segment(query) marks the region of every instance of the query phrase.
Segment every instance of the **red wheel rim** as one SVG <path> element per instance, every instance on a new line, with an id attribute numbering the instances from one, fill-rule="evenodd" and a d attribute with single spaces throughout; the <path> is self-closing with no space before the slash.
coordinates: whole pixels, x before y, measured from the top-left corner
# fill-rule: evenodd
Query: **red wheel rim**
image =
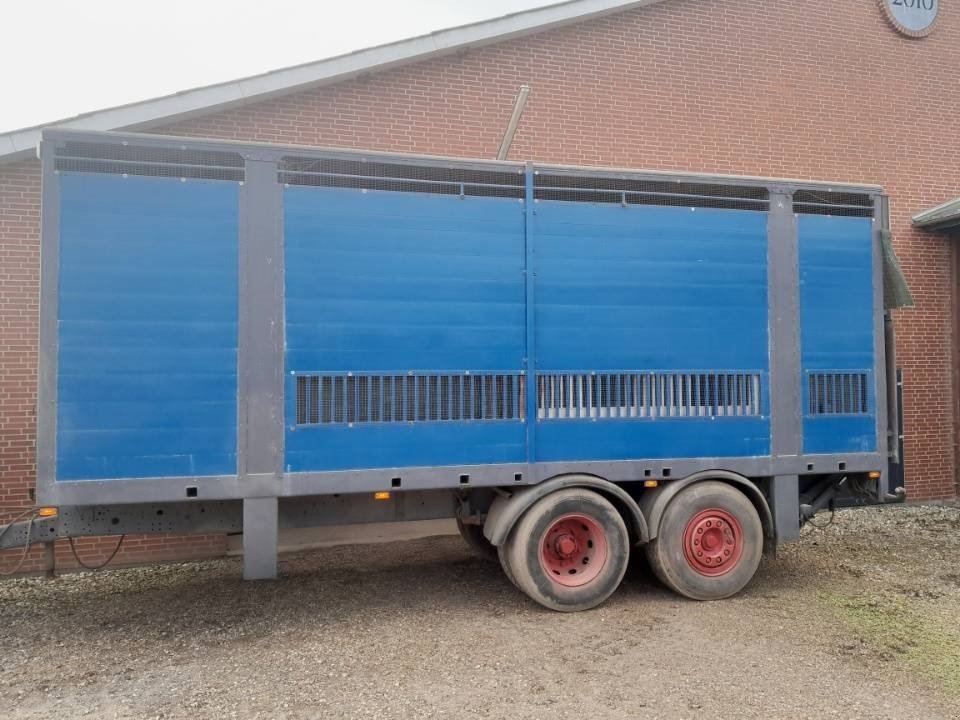
<path id="1" fill-rule="evenodd" d="M 547 575 L 553 582 L 566 587 L 579 587 L 591 582 L 600 574 L 607 560 L 608 548 L 604 532 L 598 523 L 590 517 L 580 514 L 568 514 L 557 519 L 545 530 L 540 543 L 540 562 Z"/>
<path id="2" fill-rule="evenodd" d="M 741 525 L 733 515 L 724 509 L 712 508 L 697 513 L 688 523 L 684 532 L 683 545 L 686 559 L 691 568 L 705 576 L 714 577 L 723 575 L 733 570 L 740 561 L 743 551 L 743 533 Z"/>

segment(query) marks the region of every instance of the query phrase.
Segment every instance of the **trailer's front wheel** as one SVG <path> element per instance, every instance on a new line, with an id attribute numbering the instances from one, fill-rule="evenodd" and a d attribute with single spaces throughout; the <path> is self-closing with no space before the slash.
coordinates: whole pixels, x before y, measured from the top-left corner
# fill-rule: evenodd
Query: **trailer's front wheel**
<path id="1" fill-rule="evenodd" d="M 664 512 L 656 539 L 646 546 L 647 556 L 655 573 L 663 583 L 680 594 L 696 600 L 712 600 L 726 598 L 740 591 L 752 579 L 760 562 L 763 546 L 763 528 L 755 507 L 743 493 L 722 482 L 706 481 L 687 487 L 671 500 Z"/>
<path id="2" fill-rule="evenodd" d="M 554 610 L 570 612 L 592 608 L 606 600 L 618 587 L 625 573 L 629 556 L 629 536 L 623 519 L 611 503 L 596 493 L 587 490 L 572 488 L 556 492 L 540 500 L 525 513 L 511 533 L 501 551 L 505 571 L 518 587 L 538 603 Z"/>

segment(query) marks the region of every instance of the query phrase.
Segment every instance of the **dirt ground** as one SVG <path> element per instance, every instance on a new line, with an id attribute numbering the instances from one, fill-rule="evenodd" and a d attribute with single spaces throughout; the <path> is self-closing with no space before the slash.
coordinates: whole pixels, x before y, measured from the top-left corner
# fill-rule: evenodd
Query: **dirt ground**
<path id="1" fill-rule="evenodd" d="M 591 612 L 565 616 L 544 610 L 518 593 L 497 568 L 471 556 L 457 537 L 430 538 L 388 545 L 338 547 L 283 558 L 279 582 L 241 583 L 237 559 L 71 575 L 52 581 L 21 579 L 0 583 L 0 716 L 7 718 L 617 718 L 960 718 L 960 508 L 893 507 L 841 512 L 825 530 L 806 529 L 802 541 L 765 560 L 754 583 L 736 599 L 706 604 L 683 600 L 662 589 L 638 566 L 608 603 Z"/>

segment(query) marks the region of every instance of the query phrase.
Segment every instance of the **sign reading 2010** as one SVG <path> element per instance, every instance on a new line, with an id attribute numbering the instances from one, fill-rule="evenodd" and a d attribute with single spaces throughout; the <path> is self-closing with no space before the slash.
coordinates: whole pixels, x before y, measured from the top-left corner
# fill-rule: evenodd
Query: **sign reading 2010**
<path id="1" fill-rule="evenodd" d="M 888 19 L 895 29 L 905 35 L 912 37 L 924 37 L 932 31 L 938 17 L 940 0 L 880 0 L 881 5 Z"/>

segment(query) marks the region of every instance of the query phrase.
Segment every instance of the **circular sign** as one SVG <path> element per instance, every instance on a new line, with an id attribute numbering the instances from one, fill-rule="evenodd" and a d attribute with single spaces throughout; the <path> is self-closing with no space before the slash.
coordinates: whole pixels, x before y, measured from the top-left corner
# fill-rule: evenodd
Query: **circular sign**
<path id="1" fill-rule="evenodd" d="M 898 32 L 908 36 L 917 38 L 926 36 L 932 31 L 938 17 L 940 0 L 880 0 L 880 4 L 888 20 Z"/>

